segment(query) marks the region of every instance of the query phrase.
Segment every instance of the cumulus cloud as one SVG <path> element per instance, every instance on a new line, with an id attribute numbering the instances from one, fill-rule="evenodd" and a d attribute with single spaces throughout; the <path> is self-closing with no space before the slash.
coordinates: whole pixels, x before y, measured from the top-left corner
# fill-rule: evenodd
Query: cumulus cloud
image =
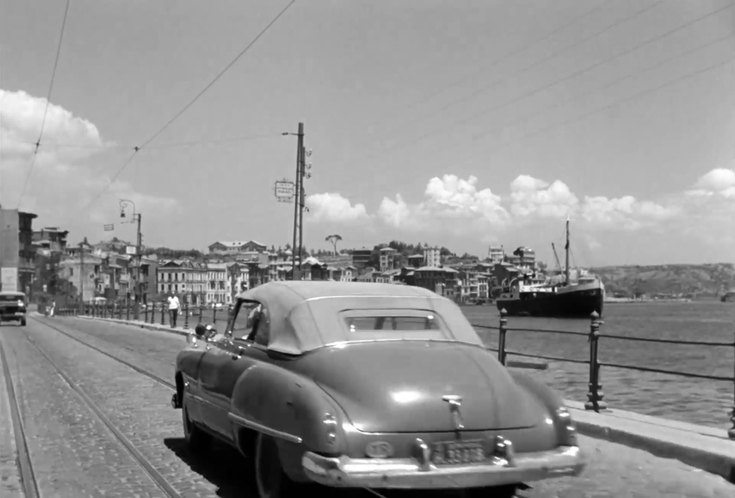
<path id="1" fill-rule="evenodd" d="M 570 190 L 566 184 L 558 180 L 550 184 L 543 180 L 526 175 L 519 175 L 510 185 L 511 192 L 510 197 L 511 202 L 510 211 L 514 216 L 523 217 L 561 218 L 573 213 L 579 202 L 577 198 Z"/>
<path id="2" fill-rule="evenodd" d="M 153 218 L 177 212 L 180 203 L 171 198 L 138 193 L 130 184 L 120 181 L 110 185 L 101 154 L 109 151 L 114 144 L 105 142 L 95 124 L 54 103 L 47 104 L 46 99 L 32 96 L 25 92 L 0 90 L 0 132 L 3 159 L 0 163 L 0 196 L 4 206 L 33 212 L 46 219 L 50 217 L 54 223 L 70 223 L 69 219 L 60 219 L 64 215 L 76 221 L 86 218 L 94 222 L 101 220 L 109 222 L 109 212 L 117 207 L 118 198 L 133 199 L 139 212 L 148 210 Z M 81 208 L 104 190 L 114 198 L 115 207 L 106 206 L 104 215 L 100 206 L 93 206 L 91 210 L 73 212 L 75 208 Z M 44 125 L 40 145 L 37 150 L 35 144 L 39 139 L 42 121 Z"/>
<path id="3" fill-rule="evenodd" d="M 604 196 L 586 196 L 580 210 L 582 218 L 586 221 L 599 226 L 613 226 L 628 230 L 634 230 L 673 218 L 680 212 L 676 207 L 666 206 L 650 201 L 638 201 L 632 196 L 628 195 L 618 198 L 608 198 Z"/>
<path id="4" fill-rule="evenodd" d="M 369 219 L 365 204 L 352 204 L 350 200 L 337 193 L 321 193 L 307 196 L 306 203 L 309 209 L 309 215 L 307 219 L 316 222 L 326 222 L 347 223 Z"/>
<path id="5" fill-rule="evenodd" d="M 429 180 L 424 192 L 424 198 L 421 202 L 410 205 L 398 194 L 392 199 L 386 197 L 382 199 L 378 211 L 378 218 L 391 227 L 409 229 L 415 231 L 440 224 L 444 230 L 464 230 L 470 225 L 478 229 L 492 225 L 503 225 L 508 220 L 508 213 L 502 206 L 502 199 L 488 188 L 477 189 L 478 179 L 473 176 L 463 179 L 451 174 L 447 174 L 440 177 L 434 177 Z"/>
<path id="6" fill-rule="evenodd" d="M 397 194 L 395 200 L 387 198 L 383 198 L 378 209 L 378 217 L 388 225 L 394 228 L 400 228 L 407 225 L 410 225 L 411 219 L 411 210 L 400 194 Z"/>
<path id="7" fill-rule="evenodd" d="M 694 187 L 687 192 L 687 195 L 708 197 L 713 196 L 719 196 L 728 199 L 735 199 L 735 170 L 724 168 L 717 168 L 710 171 L 698 179 L 694 185 Z"/>

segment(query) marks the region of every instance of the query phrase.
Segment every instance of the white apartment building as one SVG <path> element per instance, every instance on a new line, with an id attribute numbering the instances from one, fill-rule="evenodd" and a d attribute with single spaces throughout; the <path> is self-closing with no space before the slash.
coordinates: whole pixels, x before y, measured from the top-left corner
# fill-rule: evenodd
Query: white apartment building
<path id="1" fill-rule="evenodd" d="M 439 248 L 434 247 L 432 248 L 427 247 L 423 249 L 424 259 L 424 265 L 430 267 L 441 267 L 441 261 L 440 252 Z"/>

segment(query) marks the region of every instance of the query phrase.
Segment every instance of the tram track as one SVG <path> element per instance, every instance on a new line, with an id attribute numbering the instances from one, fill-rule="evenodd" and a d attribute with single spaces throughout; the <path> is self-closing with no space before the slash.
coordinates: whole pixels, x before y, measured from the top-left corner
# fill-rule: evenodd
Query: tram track
<path id="1" fill-rule="evenodd" d="M 145 456 L 115 424 L 104 412 L 98 403 L 69 375 L 64 371 L 43 346 L 39 344 L 26 332 L 25 339 L 45 360 L 52 369 L 75 394 L 92 415 L 107 429 L 112 437 L 149 477 L 166 497 L 178 498 L 182 496 L 166 478 Z M 17 458 L 23 494 L 27 498 L 36 498 L 40 496 L 38 484 L 33 469 L 32 459 L 28 447 L 19 402 L 13 386 L 12 376 L 2 342 L 0 342 L 0 354 L 10 403 L 17 450 Z M 124 360 L 117 358 L 113 355 L 66 332 L 41 320 L 37 322 L 102 354 L 169 388 L 173 388 L 173 384 Z"/>
<path id="2" fill-rule="evenodd" d="M 164 386 L 174 390 L 176 389 L 175 385 L 171 382 L 155 374 L 132 363 L 122 359 L 110 353 L 67 332 L 56 325 L 48 323 L 47 321 L 36 318 L 37 321 L 47 327 L 52 329 L 61 334 L 109 358 L 114 360 L 119 363 L 124 365 Z M 129 349 L 122 346 L 118 346 L 122 348 Z"/>
<path id="3" fill-rule="evenodd" d="M 21 485 L 25 498 L 39 498 L 39 493 L 38 486 L 33 469 L 33 466 L 30 458 L 24 426 L 20 412 L 20 408 L 13 384 L 12 377 L 4 347 L 0 340 L 0 360 L 2 362 L 7 394 L 9 401 L 17 454 L 17 461 L 19 469 Z"/>

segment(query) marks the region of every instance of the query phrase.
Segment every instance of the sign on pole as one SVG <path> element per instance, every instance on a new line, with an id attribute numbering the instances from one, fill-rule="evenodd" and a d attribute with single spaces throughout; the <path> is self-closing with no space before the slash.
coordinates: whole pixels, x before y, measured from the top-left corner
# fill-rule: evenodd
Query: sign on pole
<path id="1" fill-rule="evenodd" d="M 294 182 L 284 179 L 275 182 L 274 187 L 274 193 L 276 198 L 278 202 L 291 202 L 295 195 L 295 186 Z"/>
<path id="2" fill-rule="evenodd" d="M 131 255 L 136 255 L 137 253 L 137 247 L 135 246 L 126 246 L 126 254 Z"/>

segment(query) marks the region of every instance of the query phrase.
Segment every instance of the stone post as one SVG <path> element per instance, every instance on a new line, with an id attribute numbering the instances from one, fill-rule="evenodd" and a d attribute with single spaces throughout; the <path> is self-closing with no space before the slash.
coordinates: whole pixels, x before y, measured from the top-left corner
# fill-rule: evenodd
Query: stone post
<path id="1" fill-rule="evenodd" d="M 188 321 L 189 323 L 189 305 L 187 301 L 184 306 L 184 328 L 187 329 L 189 328 Z"/>
<path id="2" fill-rule="evenodd" d="M 163 302 L 161 302 L 161 312 L 160 325 L 164 325 L 165 317 L 165 303 Z"/>
<path id="3" fill-rule="evenodd" d="M 508 321 L 507 316 L 507 312 L 504 308 L 500 310 L 499 328 L 498 347 L 498 359 L 502 365 L 506 365 L 506 341 L 507 325 Z"/>
<path id="4" fill-rule="evenodd" d="M 585 409 L 598 412 L 607 408 L 607 404 L 603 401 L 604 395 L 601 389 L 599 374 L 598 343 L 600 334 L 599 329 L 603 322 L 599 319 L 599 315 L 594 311 L 591 315 L 591 320 L 589 338 L 590 350 L 589 373 L 588 392 L 587 394 L 588 400 L 585 404 Z"/>

